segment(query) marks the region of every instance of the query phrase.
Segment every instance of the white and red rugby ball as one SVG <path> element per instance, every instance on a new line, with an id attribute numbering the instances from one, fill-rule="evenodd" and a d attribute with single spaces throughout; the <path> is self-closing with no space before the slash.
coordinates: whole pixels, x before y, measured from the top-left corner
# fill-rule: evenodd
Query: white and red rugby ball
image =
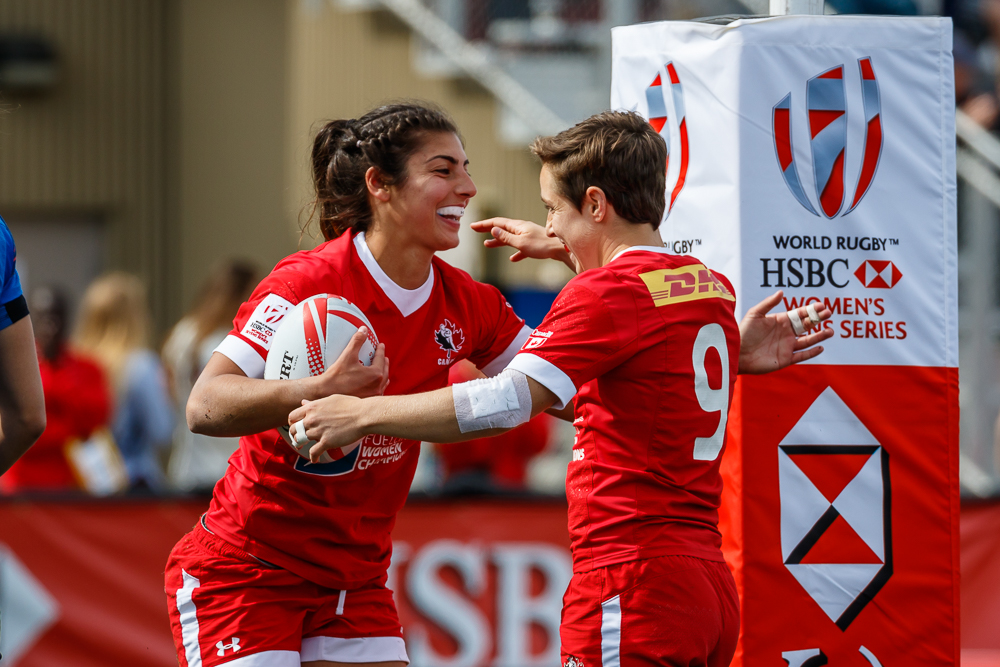
<path id="1" fill-rule="evenodd" d="M 264 370 L 264 379 L 275 380 L 300 379 L 321 374 L 336 361 L 361 326 L 368 327 L 368 337 L 359 352 L 358 361 L 369 367 L 374 356 L 378 340 L 371 323 L 359 308 L 342 297 L 324 294 L 320 294 L 305 299 L 286 313 L 272 339 Z M 283 425 L 277 429 L 287 443 L 301 456 L 308 458 L 310 448 L 316 441 L 310 441 L 300 447 L 290 435 L 288 425 Z M 343 457 L 355 449 L 359 443 L 355 443 L 347 447 L 322 453 L 320 463 L 328 463 Z"/>

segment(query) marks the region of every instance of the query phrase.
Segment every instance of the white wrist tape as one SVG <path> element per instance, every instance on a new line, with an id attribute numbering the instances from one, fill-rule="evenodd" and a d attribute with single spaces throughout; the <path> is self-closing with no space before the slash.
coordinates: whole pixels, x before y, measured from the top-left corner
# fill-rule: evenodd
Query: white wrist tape
<path id="1" fill-rule="evenodd" d="M 806 331 L 796 309 L 787 311 L 787 315 L 792 326 L 794 332 L 796 336 L 800 336 L 805 335 Z"/>
<path id="2" fill-rule="evenodd" d="M 475 380 L 453 385 L 453 401 L 459 426 L 461 433 L 497 428 L 512 428 L 530 420 L 532 401 L 526 376 L 519 371 L 507 369 L 495 377 Z"/>

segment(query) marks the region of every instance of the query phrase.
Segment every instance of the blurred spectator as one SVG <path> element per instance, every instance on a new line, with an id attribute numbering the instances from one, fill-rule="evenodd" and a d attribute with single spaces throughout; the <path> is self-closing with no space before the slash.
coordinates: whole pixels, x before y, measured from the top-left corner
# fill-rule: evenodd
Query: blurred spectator
<path id="1" fill-rule="evenodd" d="M 522 492 L 526 490 L 525 480 L 527 467 L 531 459 L 546 449 L 552 430 L 552 417 L 543 413 L 526 423 L 499 436 L 469 440 L 464 442 L 436 445 L 442 465 L 443 478 L 442 491 L 449 494 Z M 460 362 L 451 368 L 449 380 L 451 384 L 484 377 L 470 362 Z"/>
<path id="2" fill-rule="evenodd" d="M 60 491 L 81 489 L 78 475 L 67 456 L 67 445 L 88 439 L 95 430 L 108 424 L 110 397 L 104 373 L 97 363 L 71 350 L 66 343 L 68 309 L 65 294 L 53 287 L 38 287 L 31 293 L 30 308 L 33 314 L 34 332 L 44 396 L 47 421 L 46 429 L 35 444 L 2 478 L 4 491 L 9 493 L 27 491 Z"/>
<path id="3" fill-rule="evenodd" d="M 111 381 L 115 396 L 115 406 L 112 419 L 112 433 L 123 458 L 131 490 L 161 490 L 164 486 L 165 476 L 157 458 L 159 451 L 169 445 L 173 427 L 173 409 L 167 391 L 165 375 L 157 355 L 148 346 L 150 324 L 145 290 L 137 277 L 123 273 L 112 273 L 98 279 L 89 286 L 84 296 L 74 340 L 79 350 L 91 355 L 100 362 Z"/>
<path id="4" fill-rule="evenodd" d="M 178 409 L 173 448 L 168 467 L 168 477 L 173 487 L 187 491 L 209 491 L 225 473 L 229 457 L 238 446 L 239 438 L 216 438 L 192 433 L 187 427 L 184 412 L 192 387 L 208 362 L 214 350 L 229 332 L 240 305 L 247 300 L 258 280 L 258 269 L 248 261 L 230 260 L 218 266 L 203 285 L 194 307 L 174 326 L 163 347 L 162 355 L 175 405 Z"/>
<path id="5" fill-rule="evenodd" d="M 980 55 L 962 31 L 956 30 L 954 34 L 953 47 L 955 78 L 956 105 L 966 113 L 982 127 L 992 129 L 996 124 L 1000 110 L 993 77 L 985 75 L 980 65 Z M 988 46 L 982 48 L 989 50 Z"/>

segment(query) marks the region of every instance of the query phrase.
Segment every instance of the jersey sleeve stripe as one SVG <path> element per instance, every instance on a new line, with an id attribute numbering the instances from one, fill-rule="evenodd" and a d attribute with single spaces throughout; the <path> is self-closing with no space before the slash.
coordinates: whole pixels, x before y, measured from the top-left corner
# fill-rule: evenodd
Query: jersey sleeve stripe
<path id="1" fill-rule="evenodd" d="M 507 367 L 521 372 L 535 380 L 557 395 L 559 402 L 552 408 L 561 409 L 571 402 L 578 390 L 568 375 L 552 363 L 536 355 L 528 353 L 518 353 Z"/>
<path id="2" fill-rule="evenodd" d="M 263 379 L 265 360 L 255 348 L 238 336 L 230 334 L 223 341 L 214 351 L 224 355 L 241 368 L 248 378 Z"/>
<path id="3" fill-rule="evenodd" d="M 490 362 L 486 364 L 480 369 L 486 376 L 491 377 L 496 376 L 505 369 L 521 348 L 534 330 L 526 324 L 518 333 L 508 347 Z"/>

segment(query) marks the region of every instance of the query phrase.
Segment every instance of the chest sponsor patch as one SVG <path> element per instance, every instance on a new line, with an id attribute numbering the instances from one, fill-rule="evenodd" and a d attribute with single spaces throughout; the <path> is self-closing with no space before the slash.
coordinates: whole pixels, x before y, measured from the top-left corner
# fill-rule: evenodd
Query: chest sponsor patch
<path id="1" fill-rule="evenodd" d="M 719 298 L 735 302 L 735 297 L 713 273 L 702 264 L 695 264 L 675 269 L 665 269 L 639 274 L 653 298 L 654 305 L 658 307 L 702 299 Z"/>
<path id="2" fill-rule="evenodd" d="M 273 336 L 284 317 L 293 304 L 287 300 L 275 294 L 268 294 L 258 305 L 242 329 L 241 334 L 248 339 L 267 350 L 269 350 Z"/>

